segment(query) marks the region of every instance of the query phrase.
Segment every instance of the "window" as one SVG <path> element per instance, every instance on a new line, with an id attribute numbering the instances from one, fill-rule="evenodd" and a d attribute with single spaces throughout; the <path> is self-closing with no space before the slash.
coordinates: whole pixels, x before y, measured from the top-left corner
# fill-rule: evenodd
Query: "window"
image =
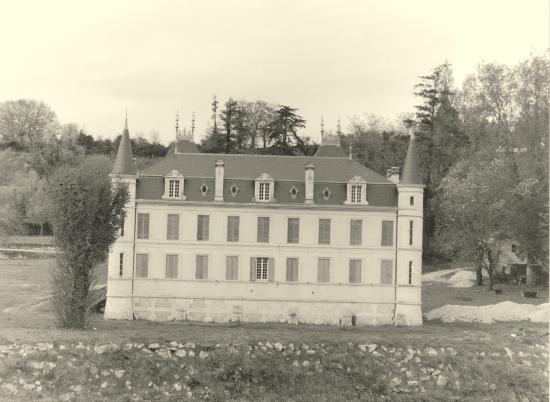
<path id="1" fill-rule="evenodd" d="M 180 184 L 179 180 L 169 180 L 169 192 L 168 197 L 171 198 L 178 198 L 180 194 Z"/>
<path id="2" fill-rule="evenodd" d="M 318 261 L 318 282 L 323 283 L 330 282 L 330 259 L 328 258 L 319 258 Z"/>
<path id="3" fill-rule="evenodd" d="M 120 253 L 119 256 L 119 276 L 121 277 L 123 276 L 124 258 L 124 253 Z"/>
<path id="4" fill-rule="evenodd" d="M 163 199 L 176 199 L 185 200 L 186 196 L 183 196 L 184 188 L 184 178 L 177 170 L 172 170 L 168 175 L 164 177 L 164 193 L 162 196 Z"/>
<path id="5" fill-rule="evenodd" d="M 382 221 L 382 234 L 381 245 L 384 246 L 393 246 L 393 221 Z"/>
<path id="6" fill-rule="evenodd" d="M 227 227 L 227 241 L 230 242 L 235 242 L 239 241 L 239 226 L 240 220 L 239 216 L 228 216 Z"/>
<path id="7" fill-rule="evenodd" d="M 409 285 L 412 284 L 412 274 L 413 262 L 411 261 L 409 261 L 408 270 L 408 283 Z"/>
<path id="8" fill-rule="evenodd" d="M 209 216 L 207 215 L 198 215 L 197 228 L 197 240 L 209 240 Z"/>
<path id="9" fill-rule="evenodd" d="M 167 219 L 167 240 L 178 240 L 179 238 L 179 214 L 168 214 Z"/>
<path id="10" fill-rule="evenodd" d="M 148 254 L 136 254 L 136 277 L 141 278 L 147 278 L 148 276 Z"/>
<path id="11" fill-rule="evenodd" d="M 413 231 L 414 223 L 411 219 L 410 221 L 409 230 L 409 245 L 413 245 Z"/>
<path id="12" fill-rule="evenodd" d="M 207 279 L 208 277 L 208 256 L 202 255 L 197 255 L 196 258 L 196 273 L 195 278 L 198 279 Z"/>
<path id="13" fill-rule="evenodd" d="M 290 190 L 289 189 L 289 194 L 292 200 L 296 199 L 299 193 L 298 188 L 297 190 L 296 186 L 292 186 Z"/>
<path id="14" fill-rule="evenodd" d="M 178 279 L 178 255 L 167 255 L 166 258 L 166 278 Z"/>
<path id="15" fill-rule="evenodd" d="M 270 197 L 270 188 L 269 183 L 259 183 L 259 200 L 262 201 L 269 201 Z"/>
<path id="16" fill-rule="evenodd" d="M 226 280 L 238 280 L 238 256 L 226 256 Z"/>
<path id="17" fill-rule="evenodd" d="M 121 217 L 120 235 L 122 237 L 124 236 L 124 232 L 125 218 L 123 214 Z"/>
<path id="18" fill-rule="evenodd" d="M 362 220 L 351 220 L 350 223 L 350 244 L 353 245 L 361 245 L 362 241 Z"/>
<path id="19" fill-rule="evenodd" d="M 329 189 L 327 188 L 325 188 L 322 193 L 323 199 L 326 201 L 330 199 L 331 193 Z"/>
<path id="20" fill-rule="evenodd" d="M 254 199 L 258 202 L 270 202 L 273 200 L 274 186 L 274 179 L 270 175 L 266 173 L 262 173 L 260 176 L 255 179 L 255 195 Z"/>
<path id="21" fill-rule="evenodd" d="M 269 242 L 269 224 L 270 222 L 269 217 L 258 217 L 257 242 Z"/>
<path id="22" fill-rule="evenodd" d="M 349 282 L 352 283 L 361 283 L 361 260 L 357 259 L 351 259 L 349 263 Z"/>
<path id="23" fill-rule="evenodd" d="M 232 197 L 235 198 L 237 195 L 239 191 L 239 189 L 237 185 L 236 184 L 232 184 L 229 189 L 229 191 Z"/>
<path id="24" fill-rule="evenodd" d="M 300 221 L 299 218 L 288 218 L 287 243 L 299 243 L 299 225 Z"/>
<path id="25" fill-rule="evenodd" d="M 362 200 L 361 193 L 361 186 L 359 185 L 352 185 L 351 190 L 351 203 L 361 203 L 361 198 Z"/>
<path id="26" fill-rule="evenodd" d="M 258 280 L 267 280 L 268 278 L 268 258 L 264 257 L 257 257 L 256 260 L 256 272 L 255 279 Z"/>
<path id="27" fill-rule="evenodd" d="M 347 196 L 345 204 L 355 204 L 368 205 L 366 197 L 367 182 L 360 176 L 353 176 L 347 183 Z"/>
<path id="28" fill-rule="evenodd" d="M 139 213 L 138 215 L 138 219 L 137 238 L 140 239 L 148 239 L 149 237 L 149 214 L 143 213 Z"/>
<path id="29" fill-rule="evenodd" d="M 393 282 L 393 260 L 382 260 L 381 263 L 381 284 L 392 284 Z"/>
<path id="30" fill-rule="evenodd" d="M 319 244 L 330 244 L 331 220 L 329 219 L 320 219 L 319 222 Z"/>
<path id="31" fill-rule="evenodd" d="M 203 183 L 200 187 L 199 190 L 202 196 L 205 197 L 207 194 L 209 189 L 208 185 L 207 185 Z"/>
<path id="32" fill-rule="evenodd" d="M 298 258 L 287 258 L 286 269 L 286 281 L 289 282 L 297 282 L 298 280 Z"/>
<path id="33" fill-rule="evenodd" d="M 409 203 L 410 201 L 410 206 L 414 206 L 414 196 L 410 196 Z"/>

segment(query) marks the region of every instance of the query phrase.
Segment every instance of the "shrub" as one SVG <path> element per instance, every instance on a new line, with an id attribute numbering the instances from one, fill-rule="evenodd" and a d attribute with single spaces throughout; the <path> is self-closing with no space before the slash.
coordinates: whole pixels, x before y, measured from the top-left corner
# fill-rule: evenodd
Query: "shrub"
<path id="1" fill-rule="evenodd" d="M 48 192 L 51 205 L 51 219 L 55 241 L 61 253 L 52 275 L 53 301 L 57 318 L 63 327 L 83 328 L 87 326 L 90 310 L 90 287 L 93 283 L 93 267 L 106 259 L 109 249 L 114 242 L 122 221 L 124 212 L 123 208 L 129 198 L 126 186 L 119 184 L 112 185 L 108 175 L 110 163 L 105 157 L 90 157 L 77 167 L 58 170 L 51 179 Z"/>

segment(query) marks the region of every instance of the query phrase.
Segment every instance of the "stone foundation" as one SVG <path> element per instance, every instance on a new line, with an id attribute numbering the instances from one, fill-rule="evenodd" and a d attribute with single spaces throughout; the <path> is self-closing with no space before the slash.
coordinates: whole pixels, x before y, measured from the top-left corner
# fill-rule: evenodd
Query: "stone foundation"
<path id="1" fill-rule="evenodd" d="M 348 326 L 353 325 L 389 325 L 394 324 L 412 326 L 422 325 L 421 305 L 398 305 L 394 323 L 394 304 L 361 303 L 301 302 L 293 302 L 258 300 L 229 300 L 135 297 L 133 313 L 131 298 L 117 297 L 108 297 L 105 312 L 105 319 L 133 319 L 134 314 L 136 319 L 156 321 L 191 321 L 214 322 L 271 322 L 340 325 Z"/>

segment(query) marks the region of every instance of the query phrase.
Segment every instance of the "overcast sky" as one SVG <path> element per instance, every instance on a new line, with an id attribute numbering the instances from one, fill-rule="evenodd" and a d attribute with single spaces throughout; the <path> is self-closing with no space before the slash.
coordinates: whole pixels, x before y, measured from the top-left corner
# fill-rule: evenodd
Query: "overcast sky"
<path id="1" fill-rule="evenodd" d="M 549 11 L 547 0 L 515 1 L 442 1 L 354 1 L 254 0 L 208 1 L 42 1 L 0 0 L 0 101 L 27 98 L 42 100 L 56 111 L 61 122 L 75 122 L 95 136 L 113 137 L 121 132 L 127 107 L 131 135 L 159 130 L 161 142 L 167 143 L 174 138 L 174 116 L 178 109 L 184 125 L 190 126 L 191 112 L 196 112 L 197 139 L 209 125 L 211 99 L 215 93 L 221 103 L 231 96 L 237 99 L 262 100 L 296 107 L 307 122 L 306 134 L 319 139 L 319 119 L 323 115 L 328 129 L 334 128 L 339 114 L 345 127 L 351 116 L 375 113 L 391 119 L 404 112 L 412 111 L 415 100 L 411 93 L 418 78 L 446 60 L 452 63 L 457 84 L 483 60 L 514 64 L 533 53 L 540 54 L 548 48 Z"/>

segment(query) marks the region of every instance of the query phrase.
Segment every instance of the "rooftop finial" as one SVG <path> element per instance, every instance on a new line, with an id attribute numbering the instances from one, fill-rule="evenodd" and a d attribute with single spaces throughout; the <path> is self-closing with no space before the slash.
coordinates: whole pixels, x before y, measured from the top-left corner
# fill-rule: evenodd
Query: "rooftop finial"
<path id="1" fill-rule="evenodd" d="M 340 117 L 338 117 L 337 124 L 337 135 L 341 135 L 342 134 L 341 131 L 341 126 Z"/>
<path id="2" fill-rule="evenodd" d="M 128 118 L 127 107 L 125 110 L 125 125 L 124 129 L 127 130 L 128 130 Z"/>
<path id="3" fill-rule="evenodd" d="M 349 160 L 352 160 L 353 158 L 353 137 L 350 136 L 349 145 Z"/>
<path id="4" fill-rule="evenodd" d="M 175 126 L 176 134 L 176 139 L 179 135 L 179 111 L 176 111 L 176 116 L 175 120 L 176 122 Z"/>
<path id="5" fill-rule="evenodd" d="M 213 96 L 212 106 L 212 110 L 213 128 L 213 132 L 216 133 L 217 133 L 217 107 L 218 103 L 216 95 Z"/>
<path id="6" fill-rule="evenodd" d="M 195 112 L 192 113 L 191 130 L 191 135 L 194 139 L 195 125 Z"/>
<path id="7" fill-rule="evenodd" d="M 324 129 L 324 120 L 323 116 L 321 116 L 320 131 L 322 139 L 324 135 L 325 134 Z"/>

